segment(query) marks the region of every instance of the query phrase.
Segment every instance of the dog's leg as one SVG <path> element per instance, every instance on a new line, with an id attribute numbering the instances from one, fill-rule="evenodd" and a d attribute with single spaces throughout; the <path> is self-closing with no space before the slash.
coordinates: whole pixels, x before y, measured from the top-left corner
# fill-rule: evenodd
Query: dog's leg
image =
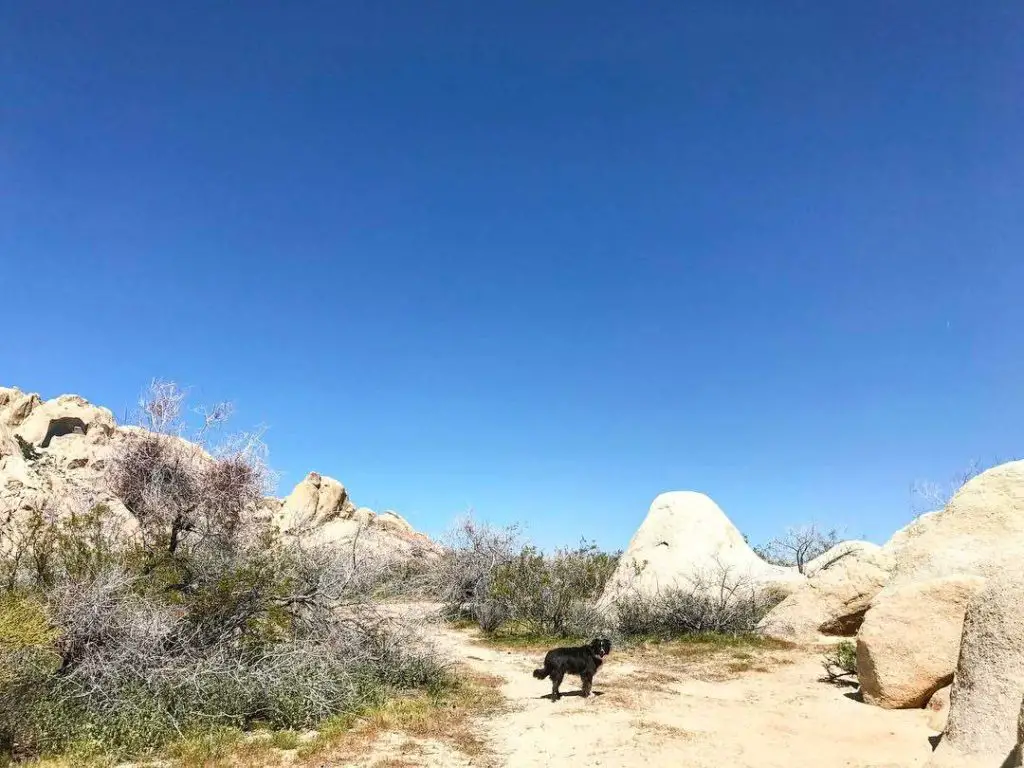
<path id="1" fill-rule="evenodd" d="M 593 675 L 591 674 L 584 673 L 581 675 L 582 683 L 582 693 L 583 697 L 589 697 L 592 691 Z"/>
<path id="2" fill-rule="evenodd" d="M 561 695 L 559 689 L 565 673 L 559 671 L 554 673 L 551 675 L 552 683 L 552 695 L 553 701 L 558 701 Z"/>

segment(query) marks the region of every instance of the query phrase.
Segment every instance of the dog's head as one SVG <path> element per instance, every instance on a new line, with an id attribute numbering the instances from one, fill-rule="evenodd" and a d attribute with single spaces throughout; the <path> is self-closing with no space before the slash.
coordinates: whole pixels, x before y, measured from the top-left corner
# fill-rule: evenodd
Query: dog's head
<path id="1" fill-rule="evenodd" d="M 605 638 L 597 638 L 592 640 L 589 646 L 593 655 L 602 658 L 610 653 L 611 647 L 611 643 L 609 639 Z"/>

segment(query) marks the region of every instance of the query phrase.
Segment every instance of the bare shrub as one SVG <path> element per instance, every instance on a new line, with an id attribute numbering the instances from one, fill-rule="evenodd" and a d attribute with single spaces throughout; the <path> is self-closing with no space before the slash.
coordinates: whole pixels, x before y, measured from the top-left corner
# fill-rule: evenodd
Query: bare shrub
<path id="1" fill-rule="evenodd" d="M 626 594 L 616 600 L 614 607 L 620 633 L 625 636 L 666 638 L 709 633 L 734 635 L 754 633 L 763 617 L 785 597 L 778 589 L 756 584 L 727 566 L 719 564 L 711 568 L 695 573 L 679 585 L 661 590 L 655 596 Z"/>
<path id="2" fill-rule="evenodd" d="M 754 548 L 755 552 L 769 563 L 789 567 L 797 567 L 800 573 L 804 573 L 807 563 L 841 542 L 836 528 L 824 531 L 813 524 L 788 529 L 785 535 L 771 539 L 763 546 Z"/>
<path id="3" fill-rule="evenodd" d="M 441 559 L 424 575 L 428 591 L 442 603 L 445 616 L 450 619 L 472 618 L 486 631 L 493 631 L 507 619 L 509 614 L 507 603 L 493 595 L 494 576 L 499 568 L 512 560 L 523 547 L 521 533 L 517 527 L 498 528 L 477 522 L 472 516 L 466 516 L 442 539 L 446 549 Z"/>
<path id="4" fill-rule="evenodd" d="M 449 619 L 473 619 L 485 633 L 493 633 L 506 626 L 526 634 L 566 636 L 588 632 L 600 619 L 593 605 L 616 566 L 619 556 L 602 552 L 595 546 L 584 542 L 574 549 L 560 549 L 549 555 L 525 543 L 517 527 L 500 529 L 479 523 L 467 516 L 446 538 L 446 553 L 430 571 L 431 593 L 443 603 L 445 616 Z"/>
<path id="5" fill-rule="evenodd" d="M 927 480 L 918 480 L 911 484 L 911 506 L 913 514 L 918 515 L 943 509 L 962 486 L 988 469 L 1015 459 L 996 458 L 990 461 L 972 460 L 961 470 L 957 472 L 948 480 L 944 482 L 938 482 Z"/>
<path id="6" fill-rule="evenodd" d="M 246 436 L 212 449 L 182 441 L 184 397 L 173 384 L 155 383 L 154 400 L 142 403 L 145 424 L 164 432 L 135 431 L 126 437 L 111 460 L 110 485 L 138 525 L 138 535 L 126 541 L 109 535 L 116 523 L 108 506 L 92 505 L 84 515 L 39 510 L 30 546 L 19 549 L 16 563 L 3 554 L 11 594 L 30 594 L 44 607 L 56 633 L 47 644 L 53 668 L 35 667 L 39 674 L 17 676 L 18 685 L 0 686 L 3 739 L 31 753 L 58 752 L 87 742 L 116 756 L 140 752 L 194 729 L 249 726 L 261 722 L 284 728 L 309 727 L 324 718 L 378 704 L 394 688 L 434 686 L 447 675 L 430 650 L 415 640 L 409 629 L 375 611 L 369 600 L 387 564 L 353 548 L 304 547 L 299 539 L 281 540 L 259 509 L 268 475 L 258 437 Z M 225 404 L 204 412 L 197 434 L 204 441 L 231 410 Z"/>

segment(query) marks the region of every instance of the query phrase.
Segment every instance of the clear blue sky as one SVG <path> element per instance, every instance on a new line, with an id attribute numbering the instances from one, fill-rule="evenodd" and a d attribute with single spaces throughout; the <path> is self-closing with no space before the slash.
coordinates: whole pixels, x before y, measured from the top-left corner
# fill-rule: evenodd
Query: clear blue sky
<path id="1" fill-rule="evenodd" d="M 909 519 L 911 481 L 946 478 L 971 459 L 1024 454 L 1024 7 L 1018 2 L 357 2 L 0 3 L 0 381 L 51 396 L 74 391 L 121 412 L 153 375 L 192 385 L 198 400 L 234 399 L 241 427 L 263 421 L 283 493 L 310 469 L 341 478 L 359 504 L 400 510 L 419 528 L 435 534 L 467 507 L 494 522 L 522 520 L 545 546 L 589 537 L 608 547 L 624 546 L 656 493 L 674 488 L 707 491 L 754 540 L 811 519 L 881 540 Z"/>

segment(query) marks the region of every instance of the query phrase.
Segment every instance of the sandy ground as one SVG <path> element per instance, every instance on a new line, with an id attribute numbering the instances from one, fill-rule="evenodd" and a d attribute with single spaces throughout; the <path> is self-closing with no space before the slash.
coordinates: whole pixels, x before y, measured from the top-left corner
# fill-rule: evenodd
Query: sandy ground
<path id="1" fill-rule="evenodd" d="M 473 641 L 472 633 L 438 624 L 434 639 L 442 653 L 474 670 L 505 679 L 501 691 L 508 703 L 508 711 L 478 723 L 491 751 L 490 757 L 472 759 L 440 749 L 403 757 L 405 765 L 455 765 L 544 766 L 566 764 L 589 766 L 652 766 L 674 764 L 697 768 L 840 768 L 911 768 L 924 765 L 932 750 L 924 711 L 886 711 L 858 702 L 849 689 L 822 683 L 819 656 L 806 651 L 758 651 L 752 655 L 735 652 L 697 659 L 673 657 L 662 649 L 611 653 L 595 680 L 595 695 L 587 700 L 578 695 L 578 678 L 566 678 L 561 701 L 551 702 L 549 683 L 531 677 L 543 654 L 487 648 Z"/>

